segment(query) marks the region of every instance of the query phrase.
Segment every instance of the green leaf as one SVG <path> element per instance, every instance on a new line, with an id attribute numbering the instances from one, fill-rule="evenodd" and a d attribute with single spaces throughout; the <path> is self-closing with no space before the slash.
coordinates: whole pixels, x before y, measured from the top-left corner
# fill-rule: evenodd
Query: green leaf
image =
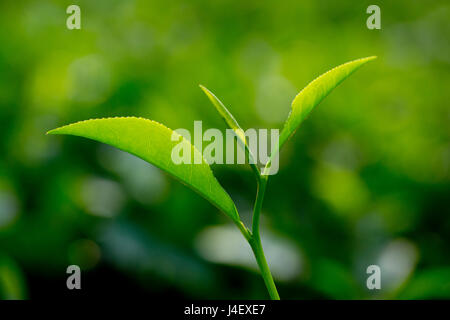
<path id="1" fill-rule="evenodd" d="M 313 108 L 317 105 L 336 87 L 364 64 L 376 58 L 375 56 L 359 59 L 345 63 L 334 68 L 323 74 L 308 84 L 293 100 L 290 113 L 280 136 L 280 148 L 290 136 L 294 134 L 296 130 Z"/>
<path id="2" fill-rule="evenodd" d="M 249 161 L 252 168 L 256 175 L 259 176 L 259 171 L 254 162 L 254 157 L 251 151 L 248 146 L 246 139 L 244 130 L 240 127 L 238 123 L 233 116 L 220 100 L 209 90 L 205 86 L 199 85 L 200 87 L 212 103 L 218 112 L 226 123 L 235 133 L 240 143 L 245 149 L 249 157 Z"/>
<path id="3" fill-rule="evenodd" d="M 132 154 L 146 161 L 167 172 L 197 192 L 221 210 L 235 222 L 240 224 L 240 219 L 234 204 L 230 197 L 214 176 L 209 166 L 199 151 L 186 139 L 172 130 L 157 122 L 147 119 L 132 117 L 116 117 L 118 118 L 93 119 L 72 124 L 49 131 L 48 134 L 65 134 L 83 137 L 105 143 Z M 185 144 L 183 150 L 191 150 L 191 158 L 196 157 L 201 160 L 201 164 L 195 164 L 192 160 L 190 164 L 175 164 L 171 156 L 173 148 L 180 143 Z M 177 137 L 177 141 L 171 141 L 172 133 Z"/>
<path id="4" fill-rule="evenodd" d="M 327 95 L 343 81 L 363 65 L 368 62 L 375 59 L 377 57 L 373 56 L 371 57 L 363 58 L 348 62 L 338 66 L 321 75 L 307 85 L 294 99 L 291 106 L 291 111 L 280 135 L 279 144 L 278 149 L 274 149 L 276 153 L 295 132 L 299 126 L 314 107 L 320 103 Z M 271 157 L 271 159 L 275 156 L 275 152 Z"/>
<path id="5" fill-rule="evenodd" d="M 239 125 L 233 116 L 220 100 L 215 96 L 212 92 L 202 85 L 198 85 L 203 91 L 215 107 L 221 116 L 231 129 L 233 129 L 236 134 L 241 141 L 245 144 L 245 136 L 244 132 Z"/>

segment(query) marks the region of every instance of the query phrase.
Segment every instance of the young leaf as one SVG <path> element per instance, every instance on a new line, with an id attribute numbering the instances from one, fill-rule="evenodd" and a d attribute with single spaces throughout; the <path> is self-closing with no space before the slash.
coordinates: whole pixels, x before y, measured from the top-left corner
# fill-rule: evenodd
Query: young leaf
<path id="1" fill-rule="evenodd" d="M 198 85 L 203 91 L 215 107 L 216 109 L 224 120 L 227 123 L 229 127 L 235 131 L 239 139 L 245 143 L 245 136 L 244 132 L 239 125 L 235 119 L 229 111 L 224 105 L 212 92 L 202 85 Z"/>
<path id="2" fill-rule="evenodd" d="M 170 129 L 159 123 L 151 120 L 133 117 L 118 117 L 116 118 L 94 119 L 75 123 L 49 131 L 48 134 L 65 134 L 83 137 L 105 143 L 132 154 L 150 163 L 167 172 L 188 186 L 208 200 L 232 219 L 235 223 L 240 224 L 239 216 L 233 202 L 227 193 L 221 186 L 213 174 L 210 167 L 206 162 L 200 152 L 187 140 Z M 184 143 L 184 150 L 191 150 L 191 159 L 196 155 L 203 163 L 195 164 L 175 164 L 172 159 L 172 149 L 180 143 Z M 171 141 L 172 134 L 176 135 L 178 141 Z"/>
<path id="3" fill-rule="evenodd" d="M 287 139 L 291 136 L 313 108 L 321 102 L 329 93 L 354 72 L 366 63 L 376 58 L 374 57 L 361 58 L 338 66 L 321 75 L 306 86 L 294 99 L 292 103 L 292 109 L 283 129 L 280 138 L 280 148 Z"/>
<path id="4" fill-rule="evenodd" d="M 276 153 L 295 132 L 298 127 L 314 107 L 320 103 L 326 96 L 344 80 L 363 65 L 377 57 L 374 56 L 351 61 L 338 66 L 321 75 L 307 85 L 294 99 L 291 106 L 291 111 L 280 135 L 279 143 L 279 147 L 274 149 Z M 271 155 L 271 160 L 275 155 L 275 154 Z"/>
<path id="5" fill-rule="evenodd" d="M 202 85 L 199 85 L 200 87 L 212 103 L 223 119 L 226 123 L 235 133 L 240 143 L 245 149 L 249 157 L 249 162 L 255 174 L 259 177 L 259 171 L 254 162 L 254 156 L 249 148 L 246 140 L 245 133 L 239 125 L 233 116 L 220 100 L 215 96 L 212 92 Z"/>

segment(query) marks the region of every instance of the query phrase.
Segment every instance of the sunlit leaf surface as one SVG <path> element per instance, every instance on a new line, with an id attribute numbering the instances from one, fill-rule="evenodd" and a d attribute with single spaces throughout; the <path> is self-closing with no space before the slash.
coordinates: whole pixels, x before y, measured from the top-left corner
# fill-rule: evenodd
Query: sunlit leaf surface
<path id="1" fill-rule="evenodd" d="M 291 107 L 292 109 L 281 133 L 279 147 L 280 145 L 280 149 L 290 136 L 293 135 L 299 126 L 314 107 L 320 103 L 329 93 L 354 72 L 366 63 L 376 58 L 375 56 L 358 59 L 338 66 L 321 75 L 307 85 L 294 99 Z"/>
<path id="2" fill-rule="evenodd" d="M 178 141 L 172 141 L 171 138 L 174 131 L 157 122 L 147 119 L 131 117 L 95 119 L 75 123 L 49 131 L 48 134 L 64 134 L 84 137 L 110 145 L 139 157 L 165 171 L 193 189 L 208 200 L 235 221 L 239 221 L 239 217 L 233 201 L 219 183 L 201 154 L 190 142 L 181 136 Z M 189 144 L 185 147 L 190 148 L 192 157 L 201 157 L 202 163 L 198 164 L 175 164 L 171 159 L 172 150 L 179 143 Z"/>

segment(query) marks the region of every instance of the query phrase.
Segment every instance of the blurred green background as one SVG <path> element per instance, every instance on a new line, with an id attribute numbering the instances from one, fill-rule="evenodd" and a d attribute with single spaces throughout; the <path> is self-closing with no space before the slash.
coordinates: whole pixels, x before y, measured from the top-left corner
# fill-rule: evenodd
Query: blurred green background
<path id="1" fill-rule="evenodd" d="M 203 120 L 204 127 L 226 128 L 197 85 L 204 84 L 222 99 L 244 128 L 281 128 L 295 94 L 314 78 L 334 66 L 353 59 L 373 55 L 380 57 L 351 76 L 317 107 L 281 152 L 279 173 L 270 179 L 263 209 L 262 225 L 263 243 L 282 299 L 364 299 L 383 298 L 406 299 L 450 298 L 450 226 L 449 207 L 450 153 L 449 134 L 450 6 L 448 1 L 225 1 L 154 1 L 126 0 L 78 1 L 2 1 L 0 5 L 0 242 L 0 299 L 85 296 L 253 299 L 268 297 L 247 244 L 234 226 L 208 202 L 161 171 L 132 156 L 109 147 L 82 138 L 45 136 L 47 130 L 75 121 L 108 116 L 140 116 L 159 121 L 171 128 L 193 128 L 193 120 Z M 214 165 L 214 173 L 236 203 L 244 222 L 250 223 L 256 183 L 247 166 Z M 78 292 L 66 290 L 67 265 L 76 264 L 82 268 L 82 289 Z M 66 9 L 71 3 L 81 6 L 82 30 L 66 29 Z M 382 290 L 366 289 L 366 267 L 373 264 L 381 266 Z M 380 5 L 382 30 L 368 30 L 366 9 L 371 4 Z"/>

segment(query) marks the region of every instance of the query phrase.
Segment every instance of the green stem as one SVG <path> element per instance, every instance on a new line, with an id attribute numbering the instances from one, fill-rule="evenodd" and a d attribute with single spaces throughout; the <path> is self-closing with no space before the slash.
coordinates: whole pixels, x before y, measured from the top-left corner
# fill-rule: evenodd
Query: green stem
<path id="1" fill-rule="evenodd" d="M 258 186 L 257 195 L 254 208 L 252 226 L 252 233 L 250 239 L 247 239 L 254 253 L 255 257 L 271 299 L 274 300 L 279 300 L 280 298 L 278 293 L 265 257 L 261 241 L 259 228 L 260 214 L 268 178 L 268 175 L 262 175 L 259 181 Z"/>

